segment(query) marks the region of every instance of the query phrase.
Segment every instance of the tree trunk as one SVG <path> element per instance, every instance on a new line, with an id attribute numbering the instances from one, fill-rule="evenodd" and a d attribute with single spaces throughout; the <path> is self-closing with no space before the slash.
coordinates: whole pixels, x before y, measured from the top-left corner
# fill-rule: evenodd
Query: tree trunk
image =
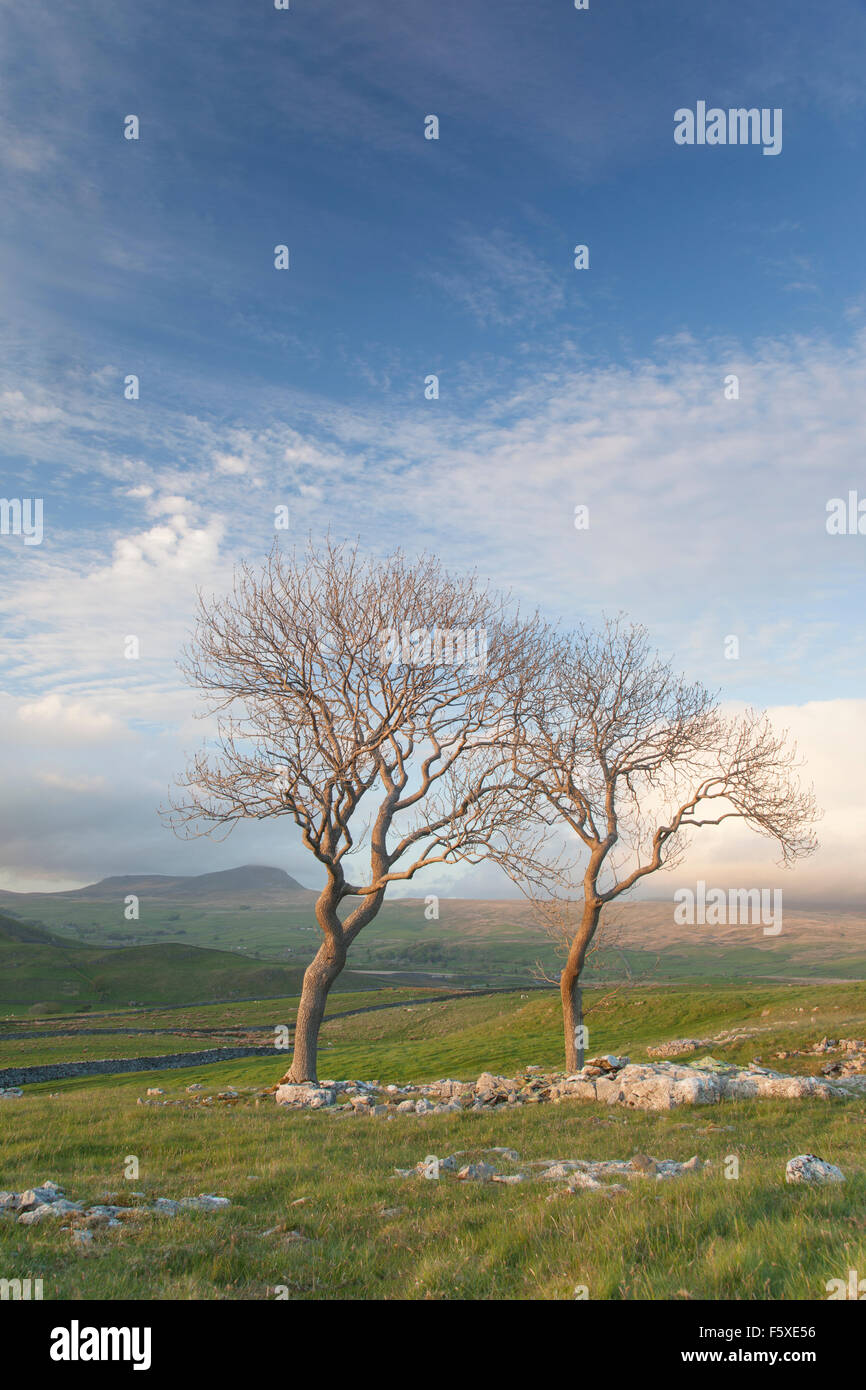
<path id="1" fill-rule="evenodd" d="M 575 1072 L 580 1066 L 576 1033 L 580 1021 L 578 1004 L 579 976 L 566 967 L 561 976 L 560 984 L 562 1001 L 565 1049 L 565 1065 L 568 1072 Z"/>
<path id="2" fill-rule="evenodd" d="M 585 905 L 581 924 L 572 942 L 567 961 L 560 977 L 560 990 L 562 1002 L 566 1069 L 569 1073 L 575 1071 L 583 1064 L 584 1041 L 576 1036 L 577 1030 L 582 1024 L 580 981 L 587 950 L 596 932 L 601 915 L 602 903 Z"/>
<path id="3" fill-rule="evenodd" d="M 335 943 L 325 942 L 305 972 L 296 1021 L 292 1065 L 281 1080 L 290 1083 L 317 1082 L 317 1055 L 319 1031 L 325 1011 L 329 990 L 345 964 L 346 951 Z"/>

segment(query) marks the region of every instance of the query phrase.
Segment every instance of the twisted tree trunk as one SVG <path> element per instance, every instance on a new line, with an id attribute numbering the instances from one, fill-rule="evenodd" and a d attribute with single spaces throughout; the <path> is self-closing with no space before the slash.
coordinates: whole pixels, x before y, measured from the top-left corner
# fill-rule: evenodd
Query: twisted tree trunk
<path id="1" fill-rule="evenodd" d="M 572 943 L 567 961 L 560 978 L 560 990 L 562 1003 L 566 1070 L 570 1072 L 576 1071 L 582 1065 L 583 1039 L 578 1040 L 577 1030 L 582 1024 L 580 1001 L 580 978 L 584 965 L 587 951 L 598 927 L 603 904 L 590 902 L 585 905 L 581 923 Z"/>
<path id="2" fill-rule="evenodd" d="M 330 989 L 345 964 L 346 950 L 340 941 L 330 940 L 324 942 L 305 972 L 296 1021 L 292 1065 L 281 1081 L 294 1083 L 317 1082 L 317 1057 L 319 1030 L 323 1019 Z"/>

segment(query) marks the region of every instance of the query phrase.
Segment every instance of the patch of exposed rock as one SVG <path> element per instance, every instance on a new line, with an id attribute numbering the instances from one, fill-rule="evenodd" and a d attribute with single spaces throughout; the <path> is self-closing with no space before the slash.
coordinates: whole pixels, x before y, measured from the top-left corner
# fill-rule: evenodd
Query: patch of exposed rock
<path id="1" fill-rule="evenodd" d="M 851 1073 L 837 1078 L 787 1075 L 753 1063 L 745 1069 L 707 1056 L 688 1065 L 667 1061 L 631 1063 L 628 1057 L 603 1056 L 592 1059 L 576 1073 L 546 1073 L 533 1066 L 512 1078 L 484 1072 L 473 1082 L 446 1078 L 434 1083 L 401 1086 L 351 1080 L 323 1082 L 317 1085 L 282 1084 L 274 1091 L 277 1104 L 297 1109 L 325 1109 L 332 1114 L 391 1118 L 400 1115 L 453 1114 L 575 1099 L 625 1105 L 634 1109 L 667 1110 L 690 1104 L 713 1104 L 724 1099 L 796 1099 L 863 1094 L 866 1089 L 866 1073 Z"/>
<path id="2" fill-rule="evenodd" d="M 17 1219 L 17 1224 L 26 1226 L 39 1224 L 44 1220 L 67 1219 L 69 1226 L 62 1228 L 78 1231 L 101 1227 L 117 1228 L 125 1221 L 144 1214 L 167 1215 L 173 1216 L 189 1210 L 211 1212 L 230 1206 L 230 1198 L 207 1193 L 178 1199 L 158 1198 L 151 1203 L 142 1202 L 135 1206 L 112 1204 L 95 1204 L 88 1206 L 84 1202 L 68 1200 L 60 1186 L 49 1180 L 34 1188 L 22 1191 L 0 1191 L 0 1215 L 7 1215 Z M 79 1238 L 75 1243 L 82 1244 L 87 1242 Z"/>
<path id="3" fill-rule="evenodd" d="M 857 1077 L 866 1071 L 866 1041 L 859 1039 L 834 1039 L 826 1036 L 809 1048 L 785 1051 L 775 1054 L 778 1059 L 784 1060 L 796 1057 L 810 1057 L 821 1056 L 834 1052 L 841 1052 L 843 1055 L 824 1064 L 821 1069 L 822 1075 L 828 1078 L 844 1078 Z"/>
<path id="4" fill-rule="evenodd" d="M 442 1158 L 429 1154 L 412 1168 L 395 1168 L 395 1176 L 402 1178 L 418 1177 L 429 1180 L 440 1180 L 447 1175 L 454 1175 L 456 1180 L 511 1185 L 534 1181 L 558 1184 L 567 1191 L 599 1191 L 615 1194 L 625 1192 L 631 1180 L 660 1182 L 700 1173 L 711 1167 L 710 1160 L 702 1161 L 696 1154 L 685 1163 L 638 1154 L 627 1160 L 546 1159 L 521 1161 L 516 1150 L 500 1149 L 484 1150 L 484 1157 L 465 1163 L 460 1162 L 467 1154 L 458 1152 Z M 517 1166 L 519 1171 L 500 1172 L 495 1164 L 486 1161 L 486 1156 L 496 1156 L 497 1162 Z"/>

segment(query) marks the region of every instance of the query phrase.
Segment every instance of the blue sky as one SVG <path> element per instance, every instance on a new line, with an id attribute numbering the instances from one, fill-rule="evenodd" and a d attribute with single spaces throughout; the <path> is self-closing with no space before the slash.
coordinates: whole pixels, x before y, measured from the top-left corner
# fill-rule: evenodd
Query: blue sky
<path id="1" fill-rule="evenodd" d="M 862 892 L 850 851 L 863 835 L 865 536 L 828 536 L 826 501 L 866 485 L 866 287 L 863 268 L 866 11 L 860 3 L 657 3 L 593 0 L 585 13 L 563 0 L 330 5 L 294 0 L 286 13 L 263 0 L 155 3 L 1 4 L 0 159 L 6 191 L 0 211 L 0 451 L 3 497 L 43 497 L 46 533 L 40 547 L 0 536 L 4 629 L 0 697 L 10 808 L 0 821 L 0 884 L 65 884 L 124 870 L 197 872 L 246 859 L 277 862 L 310 881 L 305 855 L 278 830 L 252 826 L 224 846 L 177 844 L 153 813 L 198 731 L 174 665 L 198 585 L 224 587 L 238 558 L 259 558 L 272 542 L 274 505 L 290 506 L 293 534 L 356 534 L 370 550 L 430 548 L 458 567 L 472 564 L 552 615 L 574 620 L 621 608 L 647 624 L 663 650 L 733 703 L 756 702 L 777 709 L 802 739 L 828 810 L 821 858 L 808 871 L 816 888 L 845 876 L 844 897 Z M 697 104 L 783 109 L 783 152 L 674 145 L 674 111 Z M 734 842 L 697 866 L 744 863 Z M 122 660 L 124 634 L 141 636 L 141 661 Z M 574 505 L 590 506 L 590 531 L 574 531 Z M 290 246 L 291 270 L 272 268 L 277 243 Z M 573 269 L 575 244 L 590 246 L 590 269 Z M 140 376 L 141 399 L 123 399 L 126 374 Z M 126 115 L 139 115 L 140 140 L 122 138 Z M 740 400 L 724 399 L 724 377 L 739 375 Z M 726 635 L 739 635 L 740 660 L 724 660 Z M 440 117 L 439 141 L 422 138 L 429 113 Z M 427 374 L 440 376 L 440 399 L 424 400 Z"/>

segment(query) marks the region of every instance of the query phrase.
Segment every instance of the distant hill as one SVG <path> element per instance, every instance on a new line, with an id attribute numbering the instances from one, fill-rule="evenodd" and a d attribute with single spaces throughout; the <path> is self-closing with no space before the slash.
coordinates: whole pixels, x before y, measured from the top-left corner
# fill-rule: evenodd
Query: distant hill
<path id="1" fill-rule="evenodd" d="M 0 911 L 0 943 L 26 943 L 42 945 L 65 945 L 63 941 L 47 930 L 34 924 L 8 915 Z"/>
<path id="2" fill-rule="evenodd" d="M 247 865 L 236 868 L 193 876 L 141 875 L 112 876 L 78 889 L 54 893 L 18 893 L 0 890 L 0 901 L 9 904 L 30 900 L 85 901 L 120 901 L 130 893 L 151 900 L 217 906 L 277 906 L 281 904 L 299 905 L 314 901 L 317 895 L 304 887 L 283 870 L 268 866 Z"/>
<path id="3" fill-rule="evenodd" d="M 240 954 L 176 944 L 136 946 L 105 951 L 73 943 L 63 946 L 45 932 L 31 939 L 6 934 L 16 930 L 5 916 L 0 914 L 0 1013 L 10 1008 L 17 1013 L 28 1007 L 39 1013 L 64 1013 L 87 1007 L 125 1006 L 134 1001 L 148 1004 L 189 1002 L 247 997 L 279 997 L 299 993 L 302 970 L 265 961 L 252 960 Z"/>

